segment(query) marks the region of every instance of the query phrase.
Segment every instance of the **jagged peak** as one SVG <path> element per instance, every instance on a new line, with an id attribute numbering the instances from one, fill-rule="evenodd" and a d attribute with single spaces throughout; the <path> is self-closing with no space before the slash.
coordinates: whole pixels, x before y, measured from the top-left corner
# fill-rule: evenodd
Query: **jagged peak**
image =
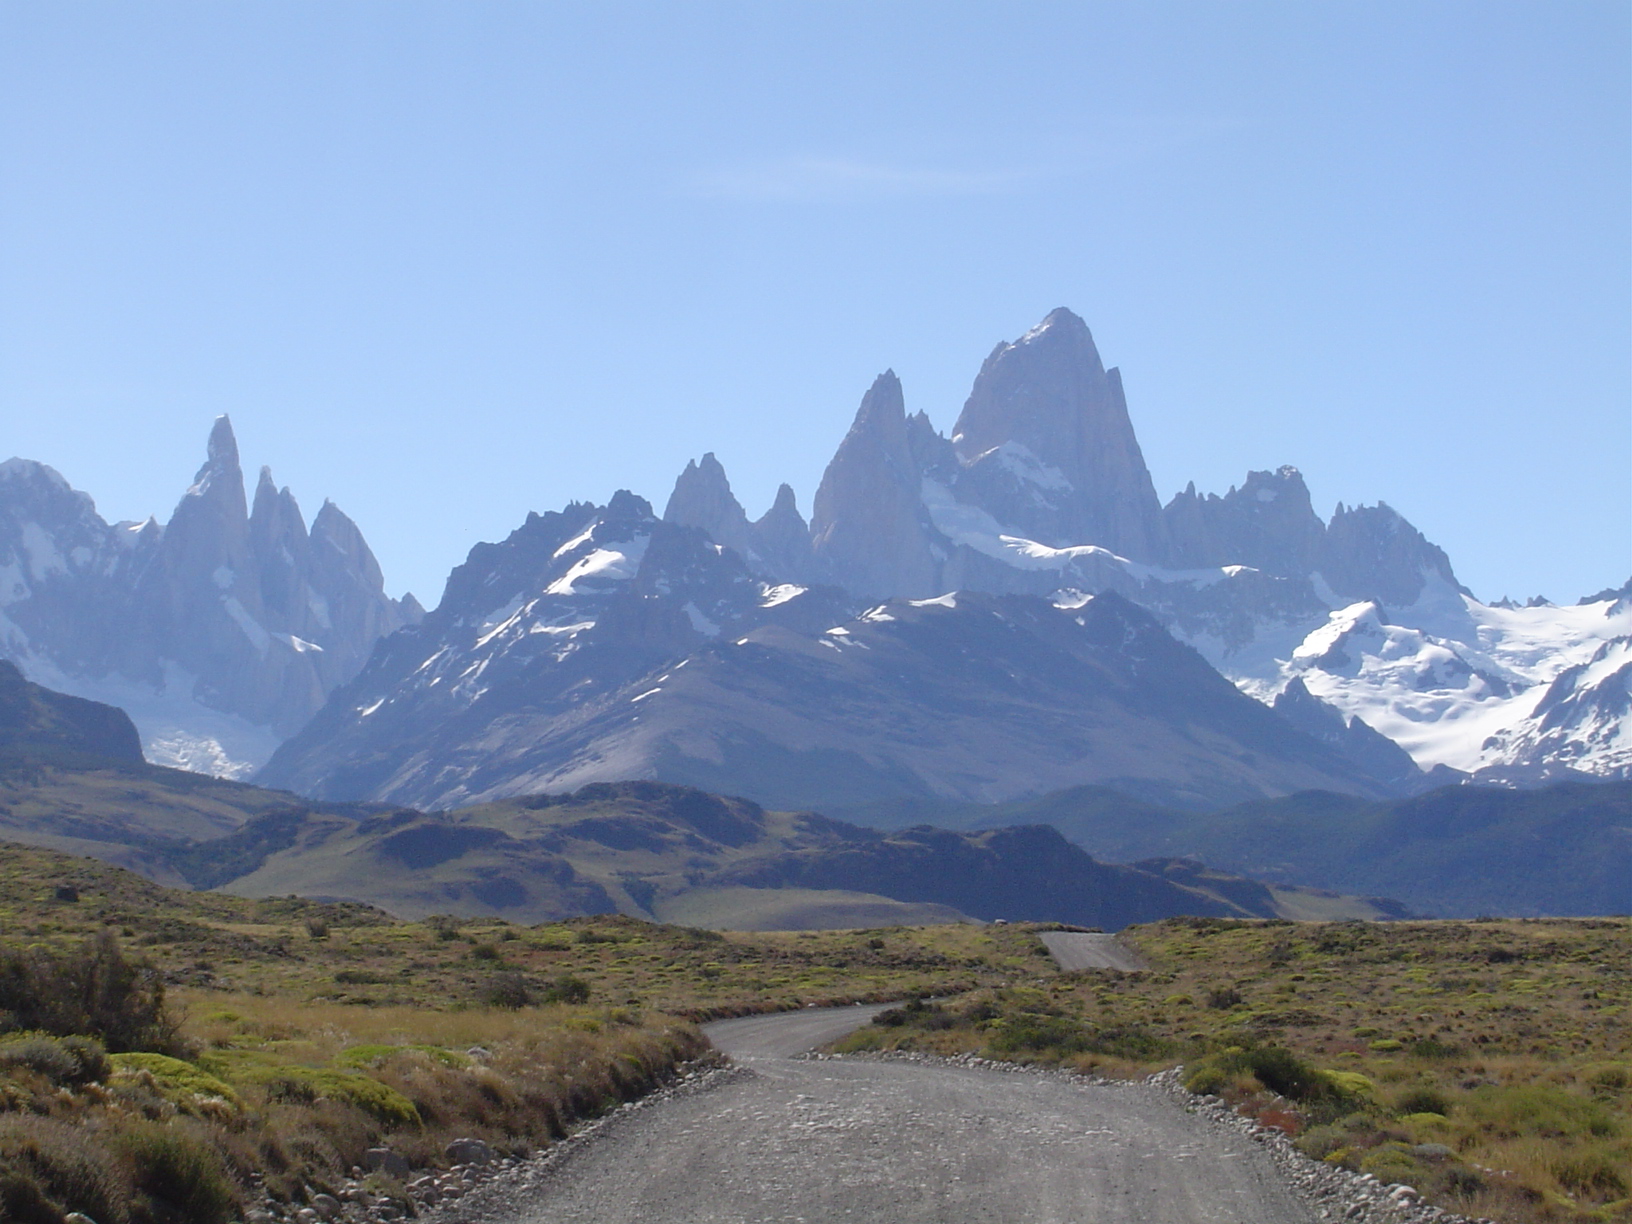
<path id="1" fill-rule="evenodd" d="M 775 514 L 782 515 L 791 514 L 797 517 L 799 514 L 795 492 L 787 482 L 780 484 L 770 509 L 766 514 Z"/>
<path id="2" fill-rule="evenodd" d="M 214 466 L 237 468 L 239 464 L 239 453 L 234 432 L 228 414 L 221 414 L 214 421 L 208 441 L 207 449 L 208 463 Z"/>
<path id="3" fill-rule="evenodd" d="M 606 507 L 604 519 L 626 518 L 651 519 L 655 518 L 651 504 L 645 499 L 624 488 L 616 491 Z"/>
<path id="4" fill-rule="evenodd" d="M 877 376 L 862 400 L 852 426 L 851 433 L 879 428 L 897 430 L 904 429 L 906 418 L 902 385 L 892 368 Z"/>
<path id="5" fill-rule="evenodd" d="M 193 483 L 187 490 L 187 497 L 202 497 L 216 490 L 240 503 L 244 495 L 238 448 L 229 417 L 224 413 L 215 419 L 208 439 L 206 460 L 195 475 Z"/>
<path id="6" fill-rule="evenodd" d="M 687 525 L 703 525 L 690 521 L 697 499 L 715 497 L 728 506 L 740 508 L 733 493 L 725 470 L 713 452 L 706 452 L 700 460 L 688 460 L 686 467 L 677 479 L 665 509 L 664 520 L 674 522 L 685 516 Z"/>
<path id="7" fill-rule="evenodd" d="M 352 537 L 361 538 L 360 530 L 352 519 L 337 507 L 332 500 L 326 498 L 314 519 L 310 531 L 312 537 L 338 541 Z"/>
<path id="8" fill-rule="evenodd" d="M 1016 345 L 1028 345 L 1042 339 L 1052 332 L 1056 336 L 1072 334 L 1088 338 L 1092 342 L 1090 330 L 1084 320 L 1069 309 L 1063 306 L 1054 309 L 1041 321 L 1016 341 Z"/>

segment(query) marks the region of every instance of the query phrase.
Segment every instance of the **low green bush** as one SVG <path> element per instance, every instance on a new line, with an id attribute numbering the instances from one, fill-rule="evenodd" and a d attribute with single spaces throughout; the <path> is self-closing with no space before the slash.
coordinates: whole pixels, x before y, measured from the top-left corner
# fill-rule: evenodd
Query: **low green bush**
<path id="1" fill-rule="evenodd" d="M 148 1053 L 125 1053 L 110 1056 L 109 1061 L 113 1066 L 115 1081 L 120 1075 L 135 1076 L 144 1073 L 150 1077 L 162 1096 L 185 1109 L 195 1105 L 199 1100 L 211 1098 L 223 1100 L 236 1108 L 239 1104 L 238 1096 L 228 1084 L 188 1062 L 163 1055 Z"/>
<path id="2" fill-rule="evenodd" d="M 273 1068 L 246 1069 L 243 1081 L 260 1084 L 272 1101 L 303 1103 L 324 1099 L 347 1103 L 366 1112 L 383 1124 L 395 1127 L 419 1126 L 421 1120 L 418 1110 L 409 1099 L 387 1085 L 360 1072 L 350 1069 L 285 1066 Z"/>
<path id="3" fill-rule="evenodd" d="M 1451 1109 L 1449 1098 L 1442 1092 L 1432 1087 L 1420 1086 L 1407 1090 L 1396 1097 L 1394 1103 L 1395 1111 L 1401 1115 L 1425 1114 L 1448 1115 Z"/>
<path id="4" fill-rule="evenodd" d="M 1193 1092 L 1216 1093 L 1240 1076 L 1251 1075 L 1266 1089 L 1288 1099 L 1305 1104 L 1319 1102 L 1338 1104 L 1369 1095 L 1372 1085 L 1366 1077 L 1353 1072 L 1336 1072 L 1316 1068 L 1282 1047 L 1264 1046 L 1249 1048 L 1234 1047 L 1208 1055 L 1188 1067 L 1184 1080 L 1185 1087 Z"/>
<path id="5" fill-rule="evenodd" d="M 347 1048 L 335 1060 L 343 1066 L 353 1068 L 375 1066 L 408 1052 L 421 1054 L 449 1068 L 464 1069 L 473 1065 L 469 1055 L 435 1046 L 422 1044 L 395 1045 L 379 1044 L 366 1044 Z"/>
<path id="6" fill-rule="evenodd" d="M 1469 1093 L 1461 1113 L 1488 1133 L 1502 1137 L 1538 1136 L 1551 1137 L 1614 1137 L 1618 1131 L 1615 1119 L 1602 1102 L 1570 1093 L 1562 1089 L 1546 1085 L 1528 1084 L 1507 1086 L 1486 1085 Z"/>

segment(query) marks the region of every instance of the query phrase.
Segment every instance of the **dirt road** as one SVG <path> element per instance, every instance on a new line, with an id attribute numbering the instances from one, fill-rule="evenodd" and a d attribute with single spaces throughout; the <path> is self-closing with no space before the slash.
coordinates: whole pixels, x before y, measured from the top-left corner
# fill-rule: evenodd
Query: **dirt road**
<path id="1" fill-rule="evenodd" d="M 946 1065 L 856 1059 L 799 1061 L 786 1056 L 815 1036 L 827 1040 L 864 1019 L 864 1009 L 847 1008 L 726 1022 L 709 1029 L 743 1066 L 715 1086 L 620 1115 L 530 1186 L 474 1217 L 495 1224 L 742 1224 L 847 1221 L 892 1224 L 1309 1224 L 1312 1218 L 1253 1142 L 1188 1115 L 1169 1098 L 1144 1087 L 1087 1085 L 1060 1077 Z"/>
<path id="2" fill-rule="evenodd" d="M 1068 971 L 1097 968 L 1105 968 L 1132 971 L 1147 968 L 1140 957 L 1109 934 L 1065 932 L 1045 932 L 1040 937 L 1062 971 Z"/>

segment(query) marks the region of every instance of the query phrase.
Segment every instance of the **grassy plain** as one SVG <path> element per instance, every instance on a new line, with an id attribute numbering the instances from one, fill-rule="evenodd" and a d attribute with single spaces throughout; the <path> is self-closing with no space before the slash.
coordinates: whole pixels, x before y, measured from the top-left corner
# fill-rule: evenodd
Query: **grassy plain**
<path id="1" fill-rule="evenodd" d="M 408 923 L 366 906 L 277 898 L 256 900 L 170 889 L 97 861 L 0 844 L 0 952 L 23 964 L 72 966 L 108 935 L 167 985 L 167 1005 L 180 1025 L 165 1039 L 114 1050 L 110 1062 L 74 1039 L 0 1030 L 0 1219 L 55 1224 L 76 1209 L 104 1224 L 202 1224 L 229 1219 L 262 1184 L 276 1199 L 293 1201 L 336 1188 L 371 1145 L 389 1145 L 419 1169 L 445 1164 L 442 1149 L 452 1137 L 478 1136 L 502 1151 L 522 1152 L 555 1140 L 573 1123 L 645 1092 L 685 1061 L 709 1057 L 695 1021 L 747 1012 L 967 990 L 1014 980 L 1048 965 L 1036 937 L 1019 927 L 947 926 L 891 930 L 724 934 L 606 915 L 532 927 L 438 916 Z M 378 1193 L 400 1193 L 401 1187 L 376 1177 Z"/>
<path id="2" fill-rule="evenodd" d="M 840 1044 L 847 1051 L 904 1048 L 1058 1064 L 1114 1075 L 1138 1074 L 1184 1062 L 1192 1085 L 1294 1133 L 1308 1154 L 1422 1188 L 1446 1208 L 1514 1222 L 1632 1220 L 1632 923 L 1625 919 L 1409 922 L 1382 924 L 1173 919 L 1122 933 L 1153 965 L 1149 972 L 1093 971 L 1048 975 L 947 1001 L 899 1009 Z"/>

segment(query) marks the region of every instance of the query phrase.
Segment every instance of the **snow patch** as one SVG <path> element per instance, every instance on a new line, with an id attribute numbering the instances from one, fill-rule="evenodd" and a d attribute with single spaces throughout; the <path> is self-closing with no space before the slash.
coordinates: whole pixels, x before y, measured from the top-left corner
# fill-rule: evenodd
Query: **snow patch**
<path id="1" fill-rule="evenodd" d="M 807 592 L 808 588 L 793 584 L 779 584 L 765 589 L 760 606 L 766 608 L 774 607 L 785 603 Z"/>
<path id="2" fill-rule="evenodd" d="M 626 581 L 634 577 L 643 558 L 650 539 L 648 534 L 620 544 L 618 548 L 597 548 L 579 560 L 561 577 L 546 588 L 546 594 L 558 596 L 579 595 L 579 585 L 599 586 L 613 581 Z"/>

